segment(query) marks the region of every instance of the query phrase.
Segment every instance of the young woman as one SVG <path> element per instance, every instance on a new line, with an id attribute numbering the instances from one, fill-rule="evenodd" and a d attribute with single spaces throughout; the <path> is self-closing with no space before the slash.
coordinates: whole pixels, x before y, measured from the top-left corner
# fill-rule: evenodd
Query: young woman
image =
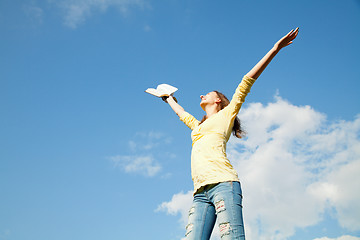
<path id="1" fill-rule="evenodd" d="M 296 37 L 298 33 L 298 28 L 291 31 L 277 42 L 271 50 L 246 74 L 237 88 L 230 102 L 224 95 L 216 91 L 210 92 L 204 96 L 200 96 L 201 100 L 200 105 L 206 113 L 202 121 L 199 121 L 183 109 L 175 100 L 172 95 L 167 98 L 163 98 L 180 118 L 192 131 L 191 173 L 194 184 L 194 193 L 193 204 L 189 212 L 188 224 L 186 227 L 186 240 L 209 240 L 217 217 L 222 240 L 233 239 L 245 239 L 242 211 L 242 195 L 240 183 L 236 172 L 227 158 L 226 153 L 226 144 L 229 139 L 232 131 L 235 136 L 240 138 L 242 133 L 237 115 L 243 102 L 251 87 L 256 80 L 279 51 L 290 44 Z"/>

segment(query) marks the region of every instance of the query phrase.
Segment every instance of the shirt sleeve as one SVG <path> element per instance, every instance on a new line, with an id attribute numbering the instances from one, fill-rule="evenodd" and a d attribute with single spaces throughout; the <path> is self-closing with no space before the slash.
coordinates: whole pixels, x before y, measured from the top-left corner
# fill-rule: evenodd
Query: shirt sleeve
<path id="1" fill-rule="evenodd" d="M 252 86 L 256 80 L 245 75 L 242 80 L 240 84 L 238 86 L 231 100 L 229 105 L 225 108 L 224 109 L 230 116 L 231 117 L 235 117 L 238 113 L 241 107 L 243 102 L 244 102 L 247 95 L 249 93 Z"/>
<path id="2" fill-rule="evenodd" d="M 180 120 L 183 122 L 192 130 L 199 125 L 200 122 L 197 119 L 187 112 L 185 112 L 180 116 Z"/>

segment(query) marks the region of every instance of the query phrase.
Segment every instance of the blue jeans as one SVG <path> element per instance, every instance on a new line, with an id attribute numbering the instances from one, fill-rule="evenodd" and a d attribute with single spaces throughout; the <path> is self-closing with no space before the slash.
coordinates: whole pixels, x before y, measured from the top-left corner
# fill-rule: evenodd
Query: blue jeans
<path id="1" fill-rule="evenodd" d="M 209 240 L 217 217 L 221 238 L 223 240 L 244 240 L 245 238 L 242 210 L 242 197 L 241 186 L 239 182 L 222 182 L 222 183 L 207 185 L 199 190 L 197 192 L 194 196 L 193 203 L 189 213 L 188 224 L 186 227 L 186 240 Z"/>

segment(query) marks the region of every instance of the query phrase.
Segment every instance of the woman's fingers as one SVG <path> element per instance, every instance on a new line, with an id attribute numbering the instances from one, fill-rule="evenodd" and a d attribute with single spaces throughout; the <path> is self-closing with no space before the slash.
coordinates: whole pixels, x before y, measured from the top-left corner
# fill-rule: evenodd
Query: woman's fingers
<path id="1" fill-rule="evenodd" d="M 291 41 L 295 39 L 298 33 L 298 29 L 300 28 L 296 28 L 295 30 L 291 30 L 289 34 L 287 36 L 289 39 Z"/>
<path id="2" fill-rule="evenodd" d="M 291 34 L 295 37 L 296 37 L 298 33 L 299 28 L 296 28 L 294 32 Z"/>
<path id="3" fill-rule="evenodd" d="M 296 30 L 293 29 L 287 34 L 276 43 L 275 46 L 278 49 L 280 49 L 287 46 L 291 44 L 296 37 L 298 33 L 299 28 L 294 29 Z"/>

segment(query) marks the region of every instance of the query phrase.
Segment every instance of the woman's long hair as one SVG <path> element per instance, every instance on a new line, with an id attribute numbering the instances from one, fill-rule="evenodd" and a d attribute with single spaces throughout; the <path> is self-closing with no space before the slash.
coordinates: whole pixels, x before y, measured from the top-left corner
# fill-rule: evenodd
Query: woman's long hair
<path id="1" fill-rule="evenodd" d="M 232 130 L 233 135 L 238 138 L 242 138 L 245 134 L 245 131 L 242 130 L 241 125 L 240 119 L 237 116 L 234 121 L 234 124 Z M 230 102 L 226 96 L 220 92 L 216 91 L 214 91 L 221 100 L 218 111 L 219 111 L 226 107 Z M 201 125 L 207 118 L 207 116 L 205 114 L 204 116 L 200 123 Z"/>

